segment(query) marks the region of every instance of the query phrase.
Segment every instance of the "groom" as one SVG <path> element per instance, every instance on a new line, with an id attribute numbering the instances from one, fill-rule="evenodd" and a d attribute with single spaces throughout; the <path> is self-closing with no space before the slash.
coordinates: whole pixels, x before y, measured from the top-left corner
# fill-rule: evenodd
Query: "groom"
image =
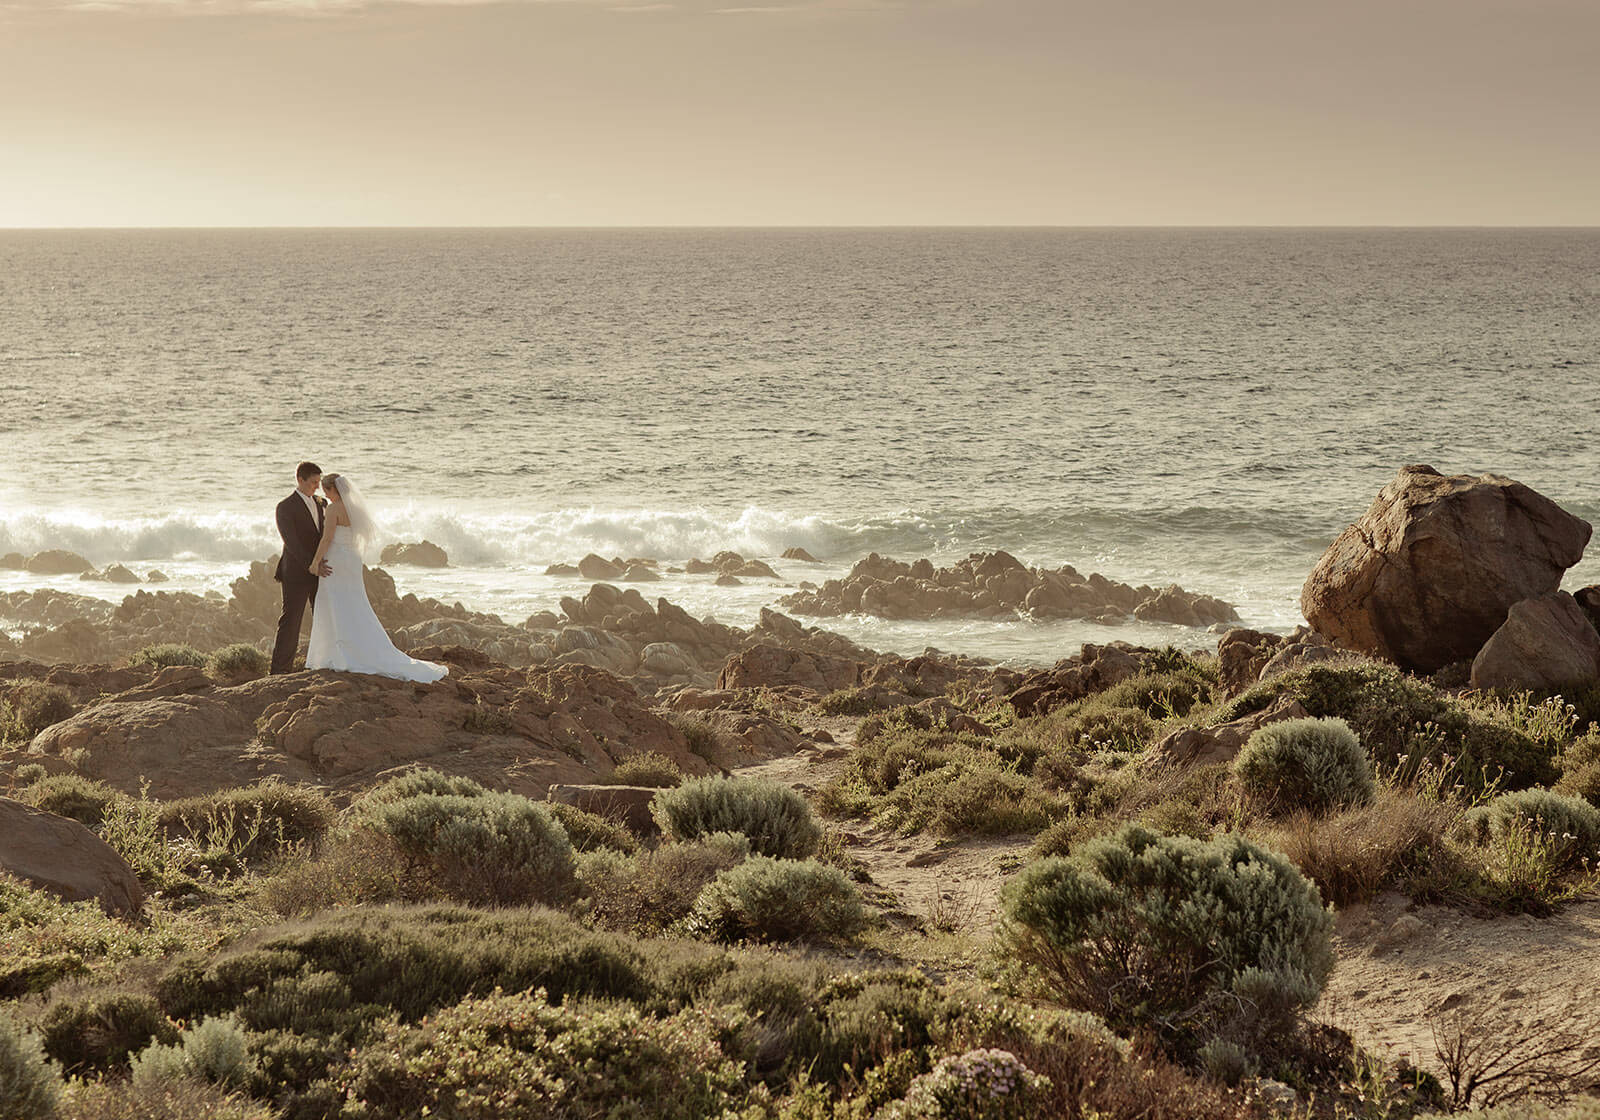
<path id="1" fill-rule="evenodd" d="M 296 469 L 297 489 L 276 506 L 276 523 L 284 545 L 273 577 L 282 584 L 283 610 L 279 620 L 271 664 L 271 674 L 291 672 L 298 645 L 303 616 L 307 605 L 314 604 L 319 577 L 330 575 L 332 570 L 326 561 L 321 562 L 317 575 L 310 573 L 310 565 L 319 545 L 324 523 L 325 500 L 315 495 L 322 475 L 320 468 L 311 462 L 301 462 Z"/>

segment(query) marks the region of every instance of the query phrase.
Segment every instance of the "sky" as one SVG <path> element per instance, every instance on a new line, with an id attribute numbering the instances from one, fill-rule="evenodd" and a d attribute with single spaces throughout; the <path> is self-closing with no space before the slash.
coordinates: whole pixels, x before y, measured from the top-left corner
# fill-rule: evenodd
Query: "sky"
<path id="1" fill-rule="evenodd" d="M 1316 225 L 1600 225 L 1600 0 L 508 0 L 0 0 L 0 228 L 169 226 Z"/>

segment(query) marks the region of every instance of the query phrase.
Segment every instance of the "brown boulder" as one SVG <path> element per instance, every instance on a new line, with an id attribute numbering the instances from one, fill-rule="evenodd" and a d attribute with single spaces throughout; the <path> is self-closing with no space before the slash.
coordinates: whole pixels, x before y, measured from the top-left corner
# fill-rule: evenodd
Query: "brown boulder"
<path id="1" fill-rule="evenodd" d="M 579 573 L 583 578 L 593 580 L 614 580 L 620 578 L 626 570 L 621 566 L 592 553 L 583 557 L 577 564 Z"/>
<path id="2" fill-rule="evenodd" d="M 816 558 L 803 548 L 797 546 L 786 549 L 781 555 L 782 559 L 815 564 L 820 563 Z"/>
<path id="3" fill-rule="evenodd" d="M 26 561 L 26 569 L 29 573 L 50 575 L 65 574 L 77 574 L 94 570 L 93 565 L 79 554 L 63 550 L 46 550 L 35 554 Z"/>
<path id="4" fill-rule="evenodd" d="M 144 890 L 129 865 L 118 853 L 82 824 L 0 797 L 0 869 L 69 901 L 96 900 L 109 914 L 134 915 L 142 908 Z"/>
<path id="5" fill-rule="evenodd" d="M 1383 489 L 1361 519 L 1346 529 L 1321 558 L 1303 587 L 1302 610 L 1313 627 L 1340 646 L 1388 659 L 1406 668 L 1427 673 L 1474 655 L 1505 621 L 1512 604 L 1557 591 L 1564 571 L 1581 558 L 1592 527 L 1523 484 L 1495 475 L 1445 477 L 1428 466 L 1407 466 Z"/>
<path id="6" fill-rule="evenodd" d="M 567 805 L 617 821 L 638 837 L 649 839 L 661 833 L 651 811 L 651 804 L 659 789 L 652 787 L 585 784 L 558 784 L 550 787 L 547 800 Z"/>
<path id="7" fill-rule="evenodd" d="M 427 540 L 415 543 L 391 543 L 382 550 L 380 562 L 384 564 L 400 564 L 431 568 L 443 568 L 448 566 L 448 556 L 444 549 Z"/>
<path id="8" fill-rule="evenodd" d="M 824 654 L 760 643 L 736 654 L 725 663 L 717 682 L 717 689 L 728 689 L 793 685 L 821 693 L 854 686 L 859 682 L 862 670 L 860 662 Z"/>
<path id="9" fill-rule="evenodd" d="M 1259 680 L 1263 668 L 1286 641 L 1285 637 L 1244 628 L 1232 628 L 1219 638 L 1217 653 L 1219 676 L 1225 694 L 1230 697 L 1245 691 Z"/>
<path id="10" fill-rule="evenodd" d="M 1085 643 L 1077 656 L 1058 662 L 1053 668 L 1028 674 L 1005 698 L 1019 716 L 1042 715 L 1064 705 L 1105 690 L 1139 673 L 1143 666 L 1142 655 L 1151 652 L 1117 642 L 1104 645 Z"/>
<path id="11" fill-rule="evenodd" d="M 1169 734 L 1154 745 L 1147 756 L 1146 765 L 1153 768 L 1176 766 L 1192 766 L 1231 762 L 1252 734 L 1261 727 L 1286 720 L 1307 717 L 1309 713 L 1298 701 L 1281 696 L 1272 707 L 1215 727 L 1183 728 Z"/>
<path id="12" fill-rule="evenodd" d="M 1600 680 L 1600 635 L 1573 596 L 1562 591 L 1513 604 L 1506 621 L 1478 653 L 1471 666 L 1471 684 L 1476 689 L 1553 690 Z"/>

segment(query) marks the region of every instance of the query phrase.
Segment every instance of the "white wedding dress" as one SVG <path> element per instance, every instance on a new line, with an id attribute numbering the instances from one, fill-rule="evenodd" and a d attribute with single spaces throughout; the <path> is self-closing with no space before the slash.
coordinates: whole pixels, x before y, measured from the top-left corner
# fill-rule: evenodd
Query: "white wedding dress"
<path id="1" fill-rule="evenodd" d="M 411 658 L 394 646 L 371 607 L 364 585 L 362 556 L 353 543 L 350 527 L 338 525 L 325 559 L 333 571 L 320 579 L 313 607 L 313 619 L 306 662 L 306 669 L 328 669 L 385 676 L 419 682 L 434 682 L 448 675 L 448 666 Z"/>

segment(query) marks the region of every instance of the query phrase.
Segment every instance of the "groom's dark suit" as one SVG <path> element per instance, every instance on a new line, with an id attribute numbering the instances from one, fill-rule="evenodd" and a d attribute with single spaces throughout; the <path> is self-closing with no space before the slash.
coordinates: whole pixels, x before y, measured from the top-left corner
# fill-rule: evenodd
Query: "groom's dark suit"
<path id="1" fill-rule="evenodd" d="M 274 576 L 282 585 L 283 611 L 279 620 L 270 671 L 275 674 L 292 671 L 305 608 L 314 603 L 319 579 L 308 570 L 319 545 L 323 527 L 323 511 L 327 503 L 319 497 L 315 498 L 317 513 L 315 520 L 299 491 L 294 491 L 276 506 L 276 522 L 284 546 Z"/>

